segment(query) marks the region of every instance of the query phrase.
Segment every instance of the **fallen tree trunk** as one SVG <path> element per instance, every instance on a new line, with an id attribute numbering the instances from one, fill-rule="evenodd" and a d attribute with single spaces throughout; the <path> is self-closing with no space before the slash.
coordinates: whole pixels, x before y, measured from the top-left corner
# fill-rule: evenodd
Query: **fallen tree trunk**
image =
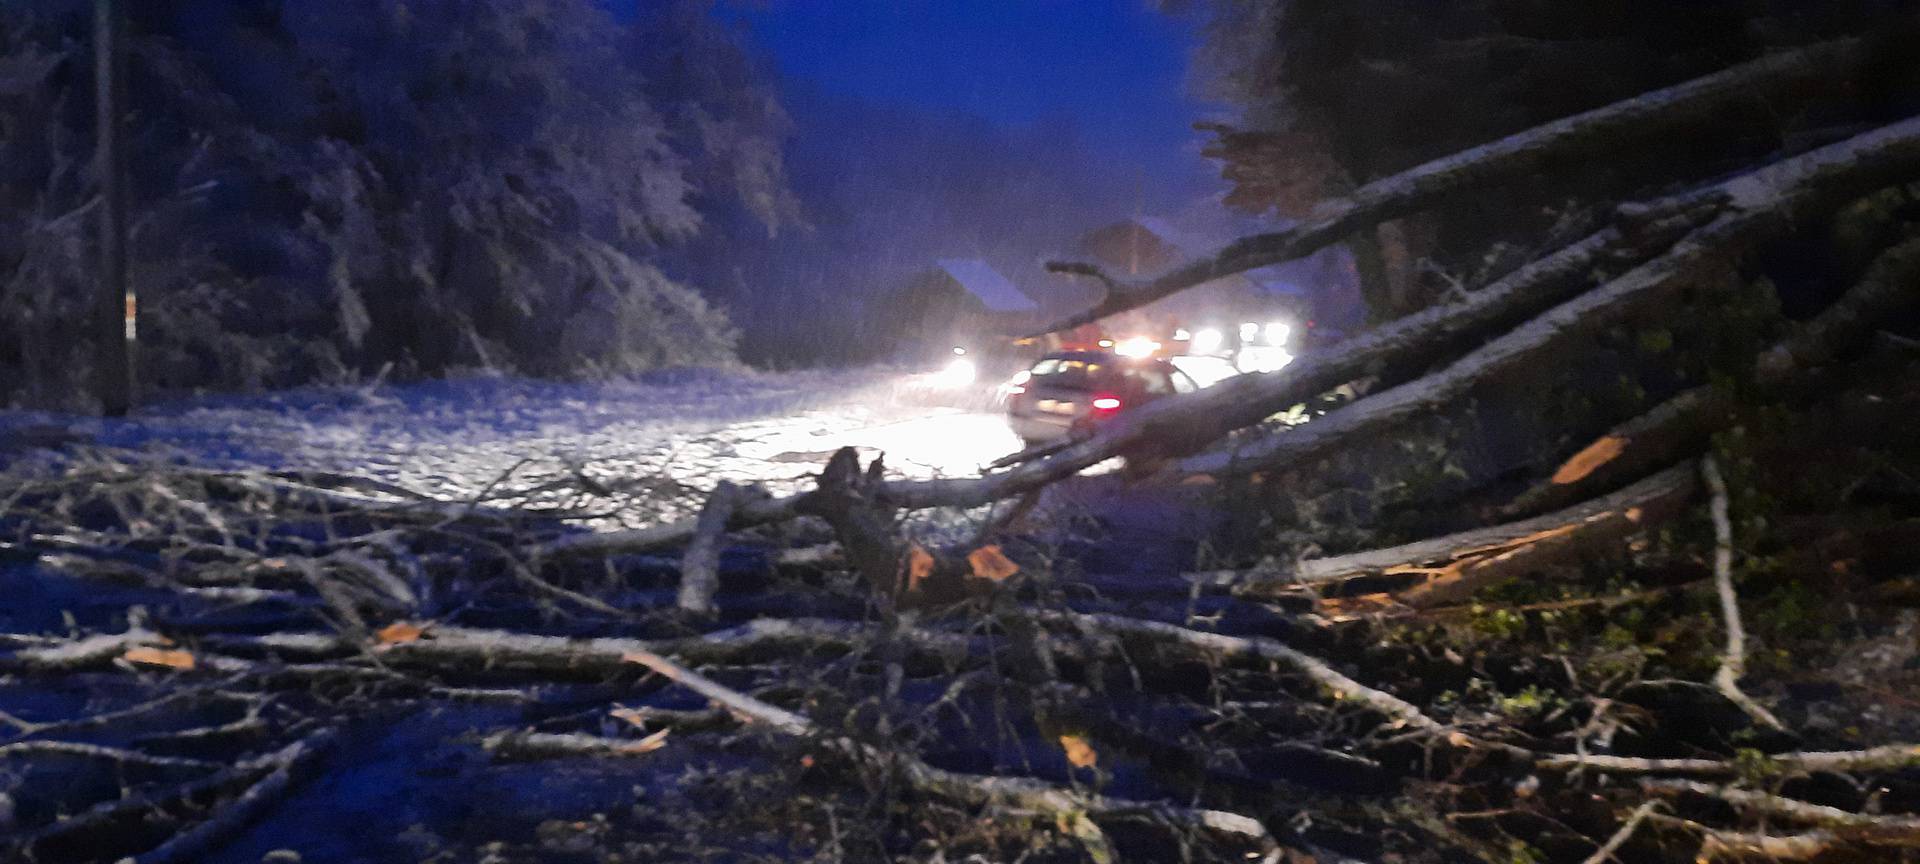
<path id="1" fill-rule="evenodd" d="M 1888 51 L 1903 51 L 1893 43 L 1871 44 L 1859 39 L 1844 39 L 1770 56 L 1711 75 L 1558 120 L 1369 183 L 1345 198 L 1321 203 L 1313 218 L 1278 232 L 1241 238 L 1205 258 L 1144 282 L 1120 283 L 1089 263 L 1052 265 L 1058 271 L 1095 276 L 1108 289 L 1105 297 L 1091 308 L 1051 324 L 1034 336 L 1061 331 L 1135 308 L 1214 279 L 1303 257 L 1370 226 L 1420 211 L 1447 195 L 1529 173 L 1554 161 L 1648 139 L 1690 124 L 1726 105 L 1791 96 L 1806 97 L 1846 80 Z"/>
<path id="2" fill-rule="evenodd" d="M 1237 376 L 1212 388 L 1157 401 L 1106 424 L 1092 437 L 1056 448 L 1012 468 L 973 478 L 883 483 L 880 487 L 888 504 L 904 509 L 978 506 L 1031 492 L 1151 442 L 1156 452 L 1180 454 L 1194 451 L 1232 430 L 1247 426 L 1379 368 L 1412 366 L 1497 327 L 1526 320 L 1589 287 L 1596 269 L 1631 266 L 1660 253 L 1691 229 L 1715 215 L 1717 199 L 1711 194 L 1661 201 L 1629 227 L 1606 228 L 1455 301 L 1430 307 L 1306 356 L 1277 372 Z M 638 552 L 687 541 L 699 532 L 696 518 L 637 529 L 564 536 L 532 548 L 534 555 L 551 557 Z M 727 526 L 733 530 L 789 520 L 806 511 L 812 492 L 750 501 L 735 509 Z"/>
<path id="3" fill-rule="evenodd" d="M 1681 392 L 1642 414 L 1613 428 L 1567 459 L 1545 483 L 1515 498 L 1501 512 L 1511 517 L 1561 506 L 1680 456 L 1703 445 L 1708 435 L 1722 423 L 1734 405 L 1731 394 L 1705 385 Z M 1831 305 L 1755 359 L 1753 384 L 1761 389 L 1782 387 L 1801 371 L 1831 362 L 1841 353 L 1869 336 L 1877 322 L 1885 321 L 1920 298 L 1920 238 L 1896 245 L 1877 256 L 1861 280 Z"/>
<path id="4" fill-rule="evenodd" d="M 799 646 L 842 649 L 878 641 L 881 630 L 865 624 L 840 620 L 761 618 L 736 627 L 678 639 L 571 638 L 427 624 L 387 630 L 383 640 L 372 645 L 347 636 L 319 633 L 208 636 L 197 647 L 189 670 L 252 673 L 262 671 L 241 656 L 265 656 L 317 660 L 354 657 L 371 648 L 382 664 L 461 671 L 494 670 L 580 675 L 610 674 L 625 669 L 622 655 L 640 650 L 673 655 L 691 662 L 732 659 L 750 653 Z M 157 644 L 162 636 L 140 629 L 129 634 L 90 637 L 54 646 L 38 646 L 17 651 L 5 660 L 26 671 L 70 671 L 106 667 L 123 656 L 127 648 Z M 916 650 L 945 661 L 958 662 L 975 651 L 968 637 L 908 627 L 894 635 Z M 44 658 L 49 652 L 67 659 L 57 664 L 19 662 L 24 654 Z M 107 639 L 117 646 L 113 651 L 92 650 Z M 85 653 L 65 649 L 87 647 Z"/>
<path id="5" fill-rule="evenodd" d="M 1414 572 L 1431 574 L 1429 581 L 1397 594 L 1399 600 L 1418 609 L 1463 601 L 1476 590 L 1563 557 L 1612 543 L 1624 536 L 1679 514 L 1697 487 L 1692 463 L 1672 467 L 1617 492 L 1577 506 L 1536 518 L 1467 531 L 1388 548 L 1301 561 L 1291 576 L 1268 577 L 1242 583 L 1244 591 L 1265 593 L 1374 575 Z"/>
<path id="6" fill-rule="evenodd" d="M 1788 233 L 1798 222 L 1920 173 L 1920 118 L 1911 118 L 1718 184 L 1730 197 L 1729 209 L 1658 258 L 1549 311 L 1431 375 L 1373 395 L 1294 429 L 1238 442 L 1227 442 L 1177 463 L 1181 473 L 1230 474 L 1294 467 L 1451 403 L 1494 375 L 1540 361 L 1571 335 L 1611 324 L 1680 290 L 1725 275 L 1755 245 Z"/>
<path id="7" fill-rule="evenodd" d="M 1686 390 L 1610 430 L 1564 461 L 1545 482 L 1523 493 L 1501 508 L 1502 516 L 1519 516 L 1564 506 L 1655 465 L 1671 461 L 1684 453 L 1701 450 L 1720 416 L 1732 406 L 1730 401 L 1707 385 Z"/>
<path id="8" fill-rule="evenodd" d="M 757 619 L 742 626 L 683 639 L 643 640 L 612 638 L 575 639 L 460 628 L 432 628 L 420 639 L 384 646 L 379 655 L 383 661 L 397 665 L 425 666 L 450 670 L 498 668 L 581 674 L 609 674 L 626 668 L 626 654 L 655 653 L 679 657 L 689 662 L 738 657 L 743 653 L 798 645 L 843 648 L 879 639 L 879 630 L 868 625 L 816 619 Z M 900 634 L 915 649 L 949 661 L 964 659 L 970 650 L 967 638 L 912 628 Z"/>
<path id="9" fill-rule="evenodd" d="M 1793 222 L 1909 176 L 1920 158 L 1920 120 L 1909 119 L 1720 183 L 1697 194 L 1650 204 L 1644 212 L 1673 214 L 1630 232 L 1592 236 L 1455 303 L 1429 309 L 1307 358 L 1278 373 L 1242 376 L 1218 387 L 1162 400 L 1125 416 L 1090 438 L 1011 469 L 974 478 L 880 483 L 877 497 L 893 508 L 973 507 L 1038 489 L 1151 442 L 1170 453 L 1189 452 L 1220 436 L 1352 379 L 1371 366 L 1401 364 L 1516 313 L 1533 314 L 1533 302 L 1559 303 L 1560 291 L 1579 288 L 1595 264 L 1627 248 L 1658 254 L 1665 232 L 1687 225 L 1705 203 L 1724 195 L 1733 207 L 1661 257 L 1553 309 L 1432 376 L 1395 388 L 1318 420 L 1303 434 L 1271 436 L 1244 449 L 1220 448 L 1184 459 L 1178 466 L 1189 473 L 1231 473 L 1324 453 L 1346 434 L 1376 429 L 1432 408 L 1494 372 L 1532 360 L 1569 329 L 1599 325 L 1684 285 L 1764 238 L 1784 232 Z M 685 541 L 697 532 L 697 518 L 631 530 L 563 536 L 531 547 L 536 558 L 642 551 Z M 814 492 L 751 501 L 734 511 L 729 530 L 790 520 L 804 513 Z"/>

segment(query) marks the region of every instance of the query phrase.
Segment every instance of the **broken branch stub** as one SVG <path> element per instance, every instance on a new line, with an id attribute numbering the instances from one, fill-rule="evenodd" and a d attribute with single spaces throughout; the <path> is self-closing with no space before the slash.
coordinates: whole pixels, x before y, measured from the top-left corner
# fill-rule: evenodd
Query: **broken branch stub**
<path id="1" fill-rule="evenodd" d="M 727 523 L 736 508 L 751 493 L 748 488 L 723 480 L 717 484 L 697 517 L 694 538 L 682 555 L 681 576 L 677 597 L 677 606 L 682 611 L 698 615 L 714 614 L 713 596 L 718 589 L 719 563 Z"/>
<path id="2" fill-rule="evenodd" d="M 882 458 L 876 457 L 865 472 L 861 470 L 857 451 L 851 447 L 844 447 L 834 453 L 819 478 L 817 488 L 803 496 L 796 508 L 801 513 L 820 517 L 831 526 L 848 559 L 867 582 L 877 597 L 894 597 L 902 590 L 903 552 L 896 537 L 893 506 L 885 500 Z"/>
<path id="3" fill-rule="evenodd" d="M 1604 547 L 1627 535 L 1678 515 L 1697 486 L 1692 463 L 1672 467 L 1606 496 L 1541 517 L 1451 534 L 1392 547 L 1301 561 L 1290 576 L 1267 577 L 1245 582 L 1242 589 L 1254 593 L 1271 593 L 1305 585 L 1322 584 L 1369 576 L 1440 567 L 1432 579 L 1397 594 L 1397 600 L 1419 609 L 1463 601 L 1479 589 L 1581 551 Z"/>

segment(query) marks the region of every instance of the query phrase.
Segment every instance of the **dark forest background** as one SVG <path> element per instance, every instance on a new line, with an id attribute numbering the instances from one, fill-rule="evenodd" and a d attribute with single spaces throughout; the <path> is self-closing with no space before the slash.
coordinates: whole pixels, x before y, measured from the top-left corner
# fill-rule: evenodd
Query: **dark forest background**
<path id="1" fill-rule="evenodd" d="M 1237 2 L 1161 1 L 1172 12 L 1205 15 L 1208 39 L 1196 58 L 1196 81 L 1240 113 L 1232 124 L 1200 124 L 1215 137 L 1205 153 L 1222 162 L 1235 208 L 1297 217 L 1370 181 L 1542 124 L 1780 51 L 1842 36 L 1884 34 L 1910 25 L 1918 5 L 1908 0 L 1741 0 L 1564 2 L 1560 0 L 1250 0 Z M 1650 146 L 1554 163 L 1532 181 L 1512 183 L 1420 216 L 1387 223 L 1351 240 L 1369 313 L 1378 321 L 1423 308 L 1451 288 L 1478 285 L 1585 232 L 1613 204 L 1843 138 L 1870 126 L 1861 117 L 1893 118 L 1913 113 L 1914 80 L 1904 73 L 1861 75 L 1833 98 L 1802 103 L 1787 117 L 1758 96 Z"/>

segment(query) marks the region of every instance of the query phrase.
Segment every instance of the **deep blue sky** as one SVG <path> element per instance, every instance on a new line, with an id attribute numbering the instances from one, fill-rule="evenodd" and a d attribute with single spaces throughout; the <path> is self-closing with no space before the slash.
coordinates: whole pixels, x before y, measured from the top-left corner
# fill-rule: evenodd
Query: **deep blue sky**
<path id="1" fill-rule="evenodd" d="M 1185 72 L 1196 37 L 1192 21 L 1153 11 L 1145 0 L 762 0 L 731 8 L 773 56 L 782 77 L 812 83 L 825 92 L 940 113 L 970 114 L 1007 126 L 1071 121 L 1085 145 L 1111 164 L 1116 175 L 1152 189 L 1202 194 L 1213 187 L 1214 168 L 1201 160 L 1191 122 L 1211 113 L 1208 106 L 1191 97 Z"/>

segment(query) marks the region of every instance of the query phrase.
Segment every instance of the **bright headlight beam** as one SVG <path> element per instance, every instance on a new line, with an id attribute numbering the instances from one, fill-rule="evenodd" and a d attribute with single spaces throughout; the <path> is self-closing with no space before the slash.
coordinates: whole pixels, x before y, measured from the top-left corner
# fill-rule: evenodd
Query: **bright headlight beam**
<path id="1" fill-rule="evenodd" d="M 954 388 L 962 387 L 972 384 L 977 376 L 977 369 L 973 362 L 963 357 L 957 357 L 933 376 L 933 382 L 938 386 Z"/>

